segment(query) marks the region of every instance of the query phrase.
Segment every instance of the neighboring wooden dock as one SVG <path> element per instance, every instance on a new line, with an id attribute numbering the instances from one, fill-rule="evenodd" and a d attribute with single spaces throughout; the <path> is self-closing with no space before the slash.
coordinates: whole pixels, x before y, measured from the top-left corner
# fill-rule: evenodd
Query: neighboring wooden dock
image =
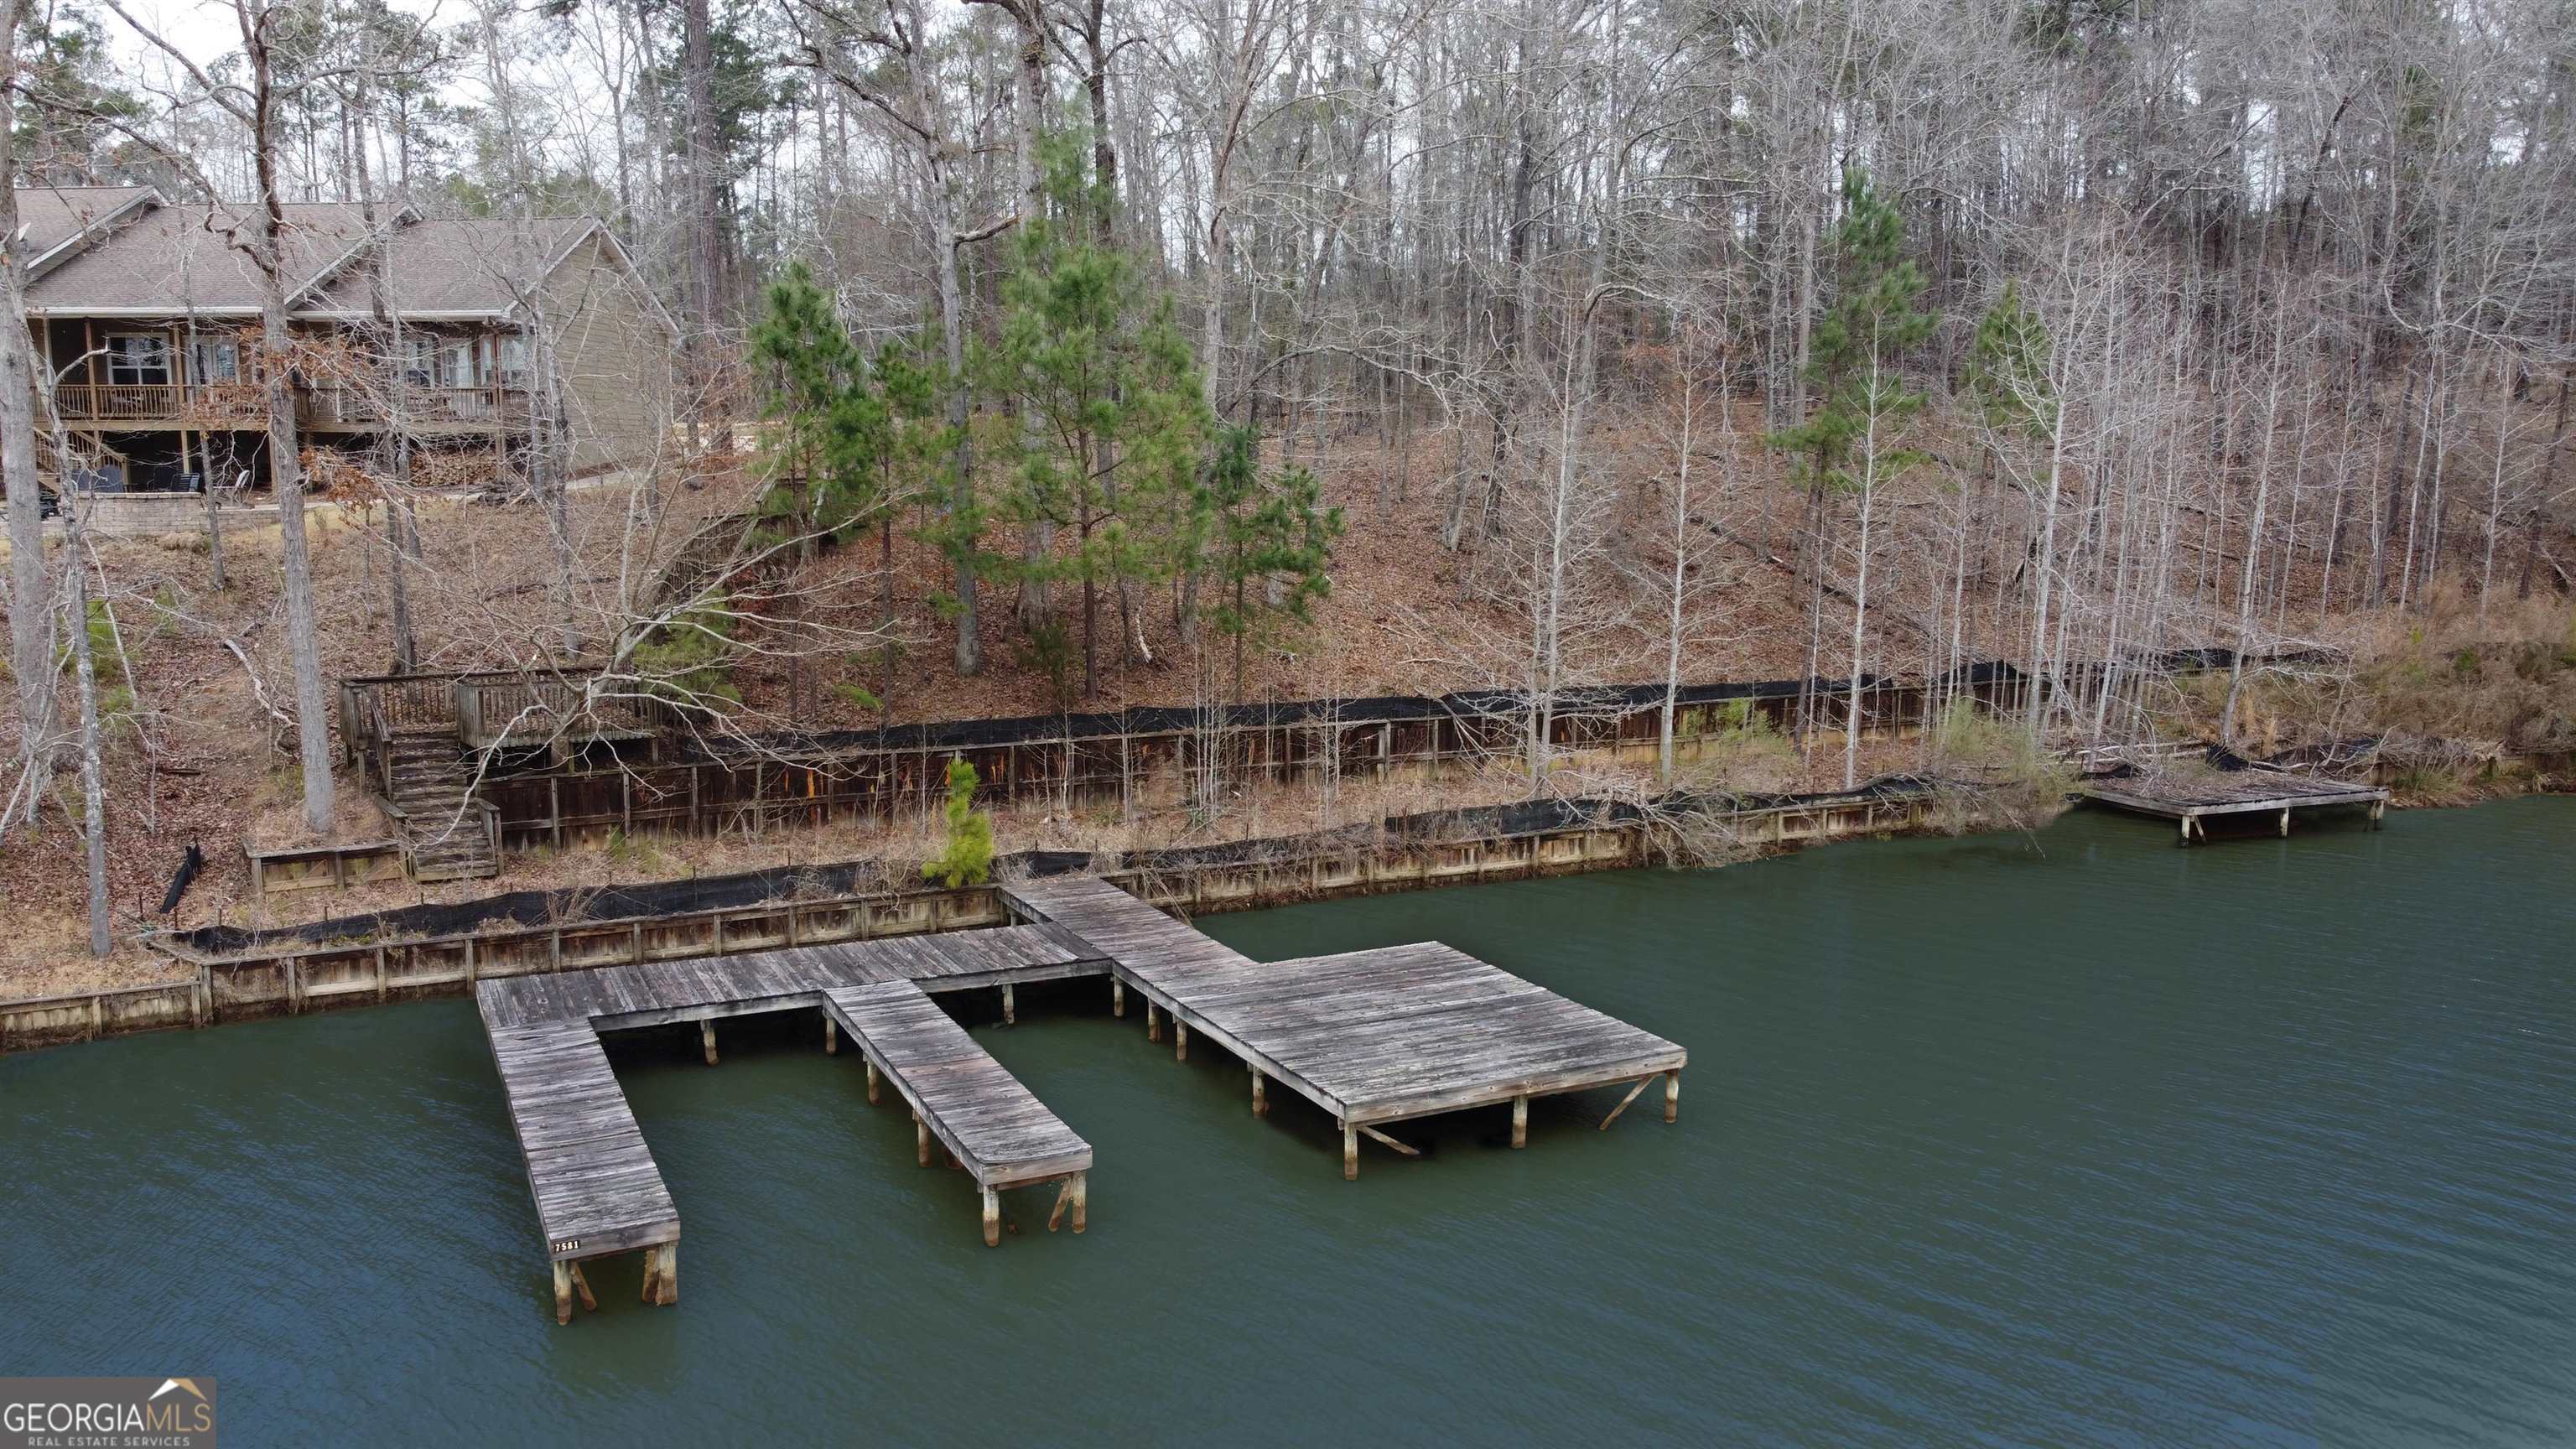
<path id="1" fill-rule="evenodd" d="M 1003 888 L 1025 925 L 486 980 L 475 993 L 520 1142 L 554 1277 L 557 1321 L 596 1303 L 580 1264 L 611 1252 L 646 1251 L 645 1301 L 676 1302 L 678 1215 L 598 1038 L 603 1031 L 696 1021 L 708 1065 L 719 1062 L 715 1023 L 743 1013 L 819 1009 L 827 1053 L 846 1035 L 864 1058 L 870 1104 L 889 1083 L 914 1112 L 918 1162 L 930 1166 L 934 1142 L 976 1183 L 986 1244 L 1000 1240 L 999 1191 L 1059 1183 L 1047 1227 L 1086 1228 L 1092 1148 L 991 1057 L 933 999 L 932 992 L 999 987 L 1006 1021 L 1015 1016 L 1014 987 L 1026 982 L 1108 974 L 1118 1015 L 1131 988 L 1144 997 L 1149 1040 L 1159 1039 L 1165 1012 L 1182 1059 L 1193 1030 L 1246 1063 L 1254 1114 L 1267 1115 L 1267 1084 L 1277 1081 L 1329 1113 L 1342 1130 L 1344 1176 L 1355 1177 L 1361 1136 L 1415 1156 L 1385 1125 L 1460 1109 L 1509 1105 L 1514 1148 L 1525 1144 L 1529 1098 L 1608 1085 L 1630 1085 L 1605 1127 L 1660 1076 L 1666 1121 L 1676 1120 L 1682 1048 L 1442 945 L 1425 944 L 1258 964 L 1101 880 L 1063 878 Z"/>
<path id="2" fill-rule="evenodd" d="M 2294 811 L 2366 804 L 2374 829 L 2382 819 L 2390 791 L 2365 783 L 2302 775 L 2257 764 L 2235 769 L 2151 768 L 2087 778 L 2077 786 L 2084 798 L 2127 811 L 2177 821 L 2180 845 L 2208 839 L 2205 820 L 2212 816 L 2274 815 L 2280 836 L 2288 836 Z"/>
<path id="3" fill-rule="evenodd" d="M 1266 1083 L 1275 1079 L 1331 1114 L 1343 1130 L 1344 1176 L 1355 1177 L 1362 1135 L 1409 1154 L 1412 1150 L 1380 1129 L 1386 1124 L 1437 1113 L 1509 1104 L 1515 1147 L 1525 1142 L 1528 1100 L 1535 1096 L 1634 1082 L 1629 1101 L 1658 1075 L 1665 1081 L 1665 1118 L 1675 1120 L 1684 1049 L 1442 945 L 1423 944 L 1267 963 L 1253 962 L 1103 881 L 1056 878 L 1004 888 L 1016 912 L 1063 927 L 1109 956 L 1120 989 L 1135 988 L 1146 998 L 1149 1040 L 1159 1032 L 1158 1012 L 1171 1014 L 1176 1054 L 1184 1055 L 1193 1029 L 1247 1065 L 1255 1113 L 1267 1113 Z"/>

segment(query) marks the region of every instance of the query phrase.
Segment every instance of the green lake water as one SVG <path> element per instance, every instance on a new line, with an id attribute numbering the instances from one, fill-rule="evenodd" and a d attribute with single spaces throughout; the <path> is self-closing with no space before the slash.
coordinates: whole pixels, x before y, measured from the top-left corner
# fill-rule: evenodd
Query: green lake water
<path id="1" fill-rule="evenodd" d="M 1678 1126 L 1644 1103 L 1601 1133 L 1614 1093 L 1539 1100 L 1519 1153 L 1500 1109 L 1398 1129 L 1430 1150 L 1420 1161 L 1365 1147 L 1359 1181 L 1343 1182 L 1332 1124 L 1284 1091 L 1254 1120 L 1241 1067 L 1211 1048 L 1179 1066 L 1091 982 L 1025 991 L 1012 1029 L 989 995 L 948 998 L 991 1051 L 1096 1148 L 1087 1235 L 1043 1231 L 1048 1194 L 1005 1195 L 1016 1234 L 988 1252 L 963 1178 L 915 1167 L 908 1115 L 866 1106 L 856 1058 L 823 1056 L 810 1013 L 725 1024 L 725 1065 L 706 1069 L 689 1030 L 614 1039 L 611 1052 L 685 1223 L 679 1306 L 642 1308 L 634 1258 L 595 1271 L 605 1310 L 558 1329 L 519 1158 L 473 1008 L 445 1001 L 142 1037 L 0 1059 L 0 1374 L 213 1374 L 230 1444 L 810 1443 L 1611 1444 L 2568 1444 L 2576 1424 L 2576 801 L 2541 799 L 2180 850 L 2159 825 L 2079 812 L 2035 836 L 1861 843 L 1707 874 L 1627 873 L 1347 901 L 1204 920 L 1209 932 L 1262 959 L 1437 938 L 1682 1043 L 1692 1053 Z"/>

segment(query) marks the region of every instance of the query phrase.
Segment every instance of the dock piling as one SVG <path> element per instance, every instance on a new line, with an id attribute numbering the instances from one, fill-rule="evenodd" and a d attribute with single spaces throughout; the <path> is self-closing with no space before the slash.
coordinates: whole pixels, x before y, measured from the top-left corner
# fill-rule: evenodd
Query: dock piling
<path id="1" fill-rule="evenodd" d="M 559 1260 L 552 1263 L 556 1323 L 560 1326 L 569 1324 L 572 1314 L 572 1293 L 568 1263 Z"/>
<path id="2" fill-rule="evenodd" d="M 1524 1095 L 1513 1097 L 1511 1107 L 1511 1148 L 1518 1149 L 1526 1147 L 1529 1105 L 1529 1098 Z"/>
<path id="3" fill-rule="evenodd" d="M 1000 1220 L 997 1190 L 988 1186 L 981 1189 L 983 1241 L 987 1247 L 998 1247 L 1000 1239 Z"/>
<path id="4" fill-rule="evenodd" d="M 1003 1019 L 1005 1026 L 1015 1025 L 1015 998 L 1014 987 L 1010 984 L 1005 984 L 1000 988 Z"/>
<path id="5" fill-rule="evenodd" d="M 1664 1119 L 1667 1123 L 1677 1122 L 1678 1103 L 1680 1092 L 1679 1069 L 1672 1069 L 1665 1072 L 1665 1086 Z"/>
<path id="6" fill-rule="evenodd" d="M 1112 976 L 1112 989 L 1113 1017 L 1124 1018 L 1126 1004 L 1124 982 Z"/>
<path id="7" fill-rule="evenodd" d="M 823 1017 L 823 1032 L 824 1050 L 827 1055 L 837 1054 L 837 1024 L 827 1012 Z"/>
<path id="8" fill-rule="evenodd" d="M 1346 1181 L 1356 1179 L 1358 1168 L 1358 1135 L 1356 1127 L 1346 1121 L 1342 1125 L 1343 1147 L 1343 1175 Z"/>
<path id="9" fill-rule="evenodd" d="M 874 1106 L 880 1102 L 880 1073 L 873 1059 L 865 1061 L 864 1069 L 865 1073 L 866 1099 L 869 1105 Z"/>
<path id="10" fill-rule="evenodd" d="M 1265 1090 L 1265 1077 L 1256 1065 L 1250 1069 L 1252 1114 L 1257 1117 L 1266 1116 L 1268 1111 Z"/>
<path id="11" fill-rule="evenodd" d="M 718 1065 L 719 1061 L 714 1025 L 712 1018 L 700 1021 L 704 1057 L 705 1063 L 711 1067 Z"/>
<path id="12" fill-rule="evenodd" d="M 574 1261 L 568 1265 L 570 1282 L 584 1311 L 597 1312 L 598 1303 L 579 1263 Z"/>
<path id="13" fill-rule="evenodd" d="M 918 1165 L 925 1168 L 931 1166 L 930 1148 L 931 1136 L 927 1122 L 915 1111 L 917 1157 Z"/>
<path id="14" fill-rule="evenodd" d="M 1146 1014 L 1147 1036 L 1149 1043 L 1160 1042 L 1160 1019 L 1157 1007 L 1149 996 L 1146 1005 Z"/>
<path id="15" fill-rule="evenodd" d="M 1175 1051 L 1175 1061 L 1181 1063 L 1186 1063 L 1188 1044 L 1188 1026 L 1176 1015 L 1173 1020 Z"/>

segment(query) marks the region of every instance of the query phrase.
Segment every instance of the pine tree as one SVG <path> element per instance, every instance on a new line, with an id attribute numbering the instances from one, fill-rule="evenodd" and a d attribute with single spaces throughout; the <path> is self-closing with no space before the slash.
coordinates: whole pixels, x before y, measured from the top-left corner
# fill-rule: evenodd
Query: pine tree
<path id="1" fill-rule="evenodd" d="M 979 782 L 976 770 L 961 757 L 952 757 L 947 769 L 947 795 L 945 806 L 947 837 L 941 854 L 922 866 L 925 879 L 937 881 L 952 889 L 985 883 L 989 878 L 995 846 L 990 815 L 974 809 L 973 798 Z"/>
<path id="2" fill-rule="evenodd" d="M 1023 220 L 1004 287 L 1001 338 L 978 359 L 987 391 L 1017 401 L 1038 423 L 1016 442 L 1016 486 L 1006 494 L 1001 509 L 1023 525 L 1044 520 L 1074 535 L 1073 549 L 1015 565 L 1023 577 L 1078 582 L 1083 590 L 1083 692 L 1098 692 L 1098 592 L 1104 583 L 1116 588 L 1122 637 L 1133 644 L 1135 587 L 1172 576 L 1191 560 L 1194 497 L 1209 420 L 1190 352 L 1175 325 L 1169 297 L 1149 301 L 1142 274 L 1127 252 L 1099 243 L 1091 218 L 1110 201 L 1088 178 L 1086 142 L 1076 133 L 1058 133 L 1041 139 L 1047 212 Z"/>
<path id="3" fill-rule="evenodd" d="M 1218 585 L 1210 623 L 1233 640 L 1233 694 L 1242 697 L 1246 636 L 1265 635 L 1290 624 L 1310 624 L 1312 603 L 1330 593 L 1329 563 L 1332 543 L 1345 529 L 1341 509 L 1323 507 L 1319 482 L 1305 469 L 1289 469 L 1264 477 L 1258 465 L 1258 433 L 1249 427 L 1223 430 L 1209 469 L 1202 505 L 1207 517 L 1208 570 Z"/>
<path id="4" fill-rule="evenodd" d="M 773 374 L 769 416 L 779 425 L 767 449 L 774 483 L 763 504 L 765 515 L 786 525 L 802 560 L 811 562 L 823 541 L 845 542 L 873 529 L 879 540 L 881 667 L 873 708 L 884 709 L 893 689 L 895 604 L 892 549 L 894 524 L 903 500 L 932 489 L 942 493 L 954 436 L 941 417 L 945 370 L 910 340 L 889 341 L 872 356 L 857 346 L 806 265 L 797 261 L 766 289 L 764 316 L 750 334 L 750 356 Z M 960 534 L 955 510 L 924 531 L 929 540 L 947 552 L 962 540 L 969 549 L 980 523 Z"/>
<path id="5" fill-rule="evenodd" d="M 1825 389 L 1818 410 L 1803 424 L 1775 436 L 1774 445 L 1804 455 L 1804 480 L 1817 495 L 1813 515 L 1817 522 L 1815 618 L 1820 618 L 1824 565 L 1821 526 L 1831 495 L 1848 492 L 1857 498 L 1854 601 L 1846 723 L 1844 786 L 1855 784 L 1861 709 L 1861 681 L 1877 489 L 1926 459 L 1922 452 L 1903 445 L 1907 424 L 1926 402 L 1923 394 L 1906 387 L 1898 364 L 1904 353 L 1928 338 L 1937 318 L 1914 305 L 1926 284 L 1922 271 L 1904 252 L 1903 220 L 1897 209 L 1874 191 L 1862 170 L 1844 172 L 1844 215 L 1834 238 L 1839 290 L 1834 305 L 1815 330 L 1810 373 Z M 1811 661 L 1818 628 L 1811 622 Z"/>

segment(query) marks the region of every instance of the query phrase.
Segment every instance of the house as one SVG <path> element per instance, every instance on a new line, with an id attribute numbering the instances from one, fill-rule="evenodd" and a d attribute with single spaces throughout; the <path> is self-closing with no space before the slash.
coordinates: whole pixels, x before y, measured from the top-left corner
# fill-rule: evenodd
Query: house
<path id="1" fill-rule="evenodd" d="M 301 449 L 390 464 L 398 439 L 441 480 L 465 484 L 525 478 L 540 462 L 576 478 L 644 459 L 661 444 L 676 330 L 600 219 L 427 219 L 408 207 L 381 207 L 372 230 L 358 203 L 289 203 L 281 253 L 292 335 L 288 350 Z M 29 323 L 81 481 L 102 491 L 195 491 L 205 480 L 266 486 L 268 390 L 262 375 L 261 279 L 250 257 L 224 235 L 244 214 L 221 203 L 175 202 L 152 187 L 28 187 L 17 190 Z"/>

